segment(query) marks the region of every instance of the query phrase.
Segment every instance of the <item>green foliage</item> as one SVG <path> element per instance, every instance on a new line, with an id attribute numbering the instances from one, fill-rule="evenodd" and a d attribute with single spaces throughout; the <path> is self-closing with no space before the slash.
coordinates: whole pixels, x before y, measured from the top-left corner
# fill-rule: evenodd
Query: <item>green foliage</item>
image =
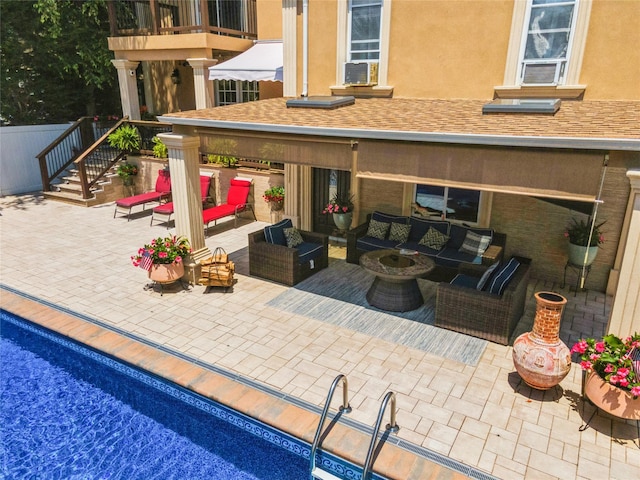
<path id="1" fill-rule="evenodd" d="M 137 175 L 138 169 L 136 165 L 125 161 L 118 166 L 117 171 L 118 176 L 124 179 L 133 176 Z"/>
<path id="2" fill-rule="evenodd" d="M 126 153 L 137 152 L 140 147 L 141 138 L 137 128 L 132 125 L 124 124 L 108 136 L 107 140 L 110 146 L 118 149 Z"/>
<path id="3" fill-rule="evenodd" d="M 168 149 L 166 145 L 156 136 L 152 137 L 152 141 L 154 144 L 153 149 L 153 153 L 156 158 L 167 158 L 168 156 Z"/>
<path id="4" fill-rule="evenodd" d="M 238 162 L 238 158 L 234 154 L 237 148 L 237 142 L 229 139 L 215 139 L 208 144 L 208 150 L 214 152 L 207 155 L 208 163 L 219 164 L 229 166 L 233 166 Z"/>
<path id="5" fill-rule="evenodd" d="M 285 191 L 284 186 L 273 186 L 264 191 L 263 197 L 266 202 L 274 202 L 279 203 L 284 201 Z"/>
<path id="6" fill-rule="evenodd" d="M 0 30 L 0 54 L 2 95 L 0 99 L 0 115 L 3 125 L 20 125 L 67 122 L 86 115 L 93 116 L 96 111 L 116 111 L 120 109 L 116 72 L 111 63 L 112 54 L 109 50 L 106 39 L 110 34 L 105 0 L 84 0 L 80 1 L 64 0 L 1 0 L 0 5 L 0 16 L 2 23 Z"/>

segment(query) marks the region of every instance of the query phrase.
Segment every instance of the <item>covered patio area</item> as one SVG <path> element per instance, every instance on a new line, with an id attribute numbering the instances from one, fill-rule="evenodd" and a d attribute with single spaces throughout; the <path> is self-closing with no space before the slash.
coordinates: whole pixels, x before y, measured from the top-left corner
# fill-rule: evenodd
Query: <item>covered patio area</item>
<path id="1" fill-rule="evenodd" d="M 0 204 L 2 233 L 0 244 L 3 254 L 0 273 L 4 287 L 86 316 L 213 367 L 223 369 L 240 379 L 247 379 L 274 395 L 318 413 L 333 377 L 342 372 L 349 377 L 352 429 L 366 432 L 374 422 L 383 395 L 390 390 L 397 393 L 399 433 L 388 440 L 419 456 L 429 451 L 477 478 L 478 472 L 506 479 L 633 478 L 640 467 L 635 425 L 599 413 L 584 432 L 577 430 L 594 410 L 580 400 L 581 373 L 576 363 L 557 389 L 542 394 L 519 383 L 511 357 L 511 347 L 487 343 L 475 363 L 451 352 L 426 351 L 369 331 L 359 331 L 354 324 L 339 325 L 299 306 L 287 306 L 286 297 L 294 289 L 247 276 L 246 235 L 266 225 L 261 222 L 219 224 L 205 240 L 209 250 L 222 246 L 236 263 L 237 282 L 229 293 L 197 286 L 188 291 L 165 289 L 164 295 L 142 289 L 147 282 L 145 272 L 132 266 L 129 258 L 144 243 L 167 232 L 165 225 L 149 226 L 147 221 L 111 222 L 113 204 L 86 209 L 47 201 L 38 196 L 4 197 Z M 517 330 L 527 329 L 533 317 L 532 292 L 553 289 L 569 299 L 562 323 L 562 338 L 567 344 L 582 336 L 601 335 L 612 305 L 612 298 L 596 291 L 577 292 L 538 279 L 530 283 L 526 313 Z M 340 248 L 333 251 L 328 273 L 343 266 Z M 312 294 L 310 285 L 301 284 L 298 291 Z M 53 234 L 63 225 L 65 234 Z M 3 289 L 2 304 L 8 298 Z M 357 307 L 345 301 L 344 306 Z"/>

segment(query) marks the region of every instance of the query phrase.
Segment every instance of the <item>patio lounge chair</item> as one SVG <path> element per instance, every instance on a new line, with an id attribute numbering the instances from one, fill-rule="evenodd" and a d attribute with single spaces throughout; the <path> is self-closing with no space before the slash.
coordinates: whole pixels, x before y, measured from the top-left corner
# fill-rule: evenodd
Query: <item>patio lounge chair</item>
<path id="1" fill-rule="evenodd" d="M 212 221 L 216 224 L 218 219 L 233 215 L 234 217 L 234 227 L 237 225 L 238 214 L 250 208 L 255 221 L 256 217 L 251 204 L 247 203 L 251 185 L 251 180 L 234 178 L 231 181 L 226 203 L 203 210 L 203 222 L 207 230 L 209 225 Z"/>
<path id="2" fill-rule="evenodd" d="M 169 202 L 153 207 L 150 225 L 153 225 L 154 218 L 156 221 L 165 222 L 168 230 L 170 221 L 174 211 L 174 202 Z M 212 176 L 204 176 L 200 175 L 200 184 L 201 196 L 203 205 L 211 198 L 209 194 Z"/>
<path id="3" fill-rule="evenodd" d="M 146 204 L 156 202 L 161 203 L 169 198 L 171 193 L 171 182 L 170 175 L 168 170 L 159 170 L 157 179 L 155 185 L 155 189 L 152 191 L 124 198 L 116 201 L 114 215 L 114 219 L 119 210 L 126 210 L 128 221 L 130 220 L 131 209 L 136 206 L 141 205 L 143 206 L 143 211 Z"/>

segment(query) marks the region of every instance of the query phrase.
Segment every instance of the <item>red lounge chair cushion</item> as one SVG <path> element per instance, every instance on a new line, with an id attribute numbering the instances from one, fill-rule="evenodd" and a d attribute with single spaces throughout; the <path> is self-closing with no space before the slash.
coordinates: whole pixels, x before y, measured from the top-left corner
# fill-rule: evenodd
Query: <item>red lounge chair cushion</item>
<path id="1" fill-rule="evenodd" d="M 136 195 L 118 200 L 116 203 L 119 207 L 129 208 L 154 201 L 159 201 L 169 195 L 168 193 L 160 192 L 148 192 L 142 194 Z"/>
<path id="2" fill-rule="evenodd" d="M 227 204 L 234 205 L 245 204 L 247 200 L 250 190 L 251 182 L 246 180 L 231 179 L 230 186 L 227 197 Z"/>
<path id="3" fill-rule="evenodd" d="M 236 206 L 228 204 L 224 204 L 203 210 L 203 220 L 205 224 L 207 224 L 212 221 L 234 214 Z"/>
<path id="4" fill-rule="evenodd" d="M 174 213 L 174 204 L 173 202 L 170 202 L 163 204 L 153 208 L 153 212 L 159 214 L 163 214 L 168 215 Z"/>

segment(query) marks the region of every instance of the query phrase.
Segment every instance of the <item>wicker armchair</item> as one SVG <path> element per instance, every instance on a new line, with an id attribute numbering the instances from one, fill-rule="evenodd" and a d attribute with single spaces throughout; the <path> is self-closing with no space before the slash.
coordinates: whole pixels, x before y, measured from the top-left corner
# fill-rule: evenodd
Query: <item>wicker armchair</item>
<path id="1" fill-rule="evenodd" d="M 436 300 L 435 325 L 440 327 L 481 338 L 500 344 L 507 345 L 514 330 L 524 311 L 530 274 L 530 266 L 526 263 L 521 263 L 502 295 L 498 295 L 472 288 L 442 283 L 438 284 Z M 482 273 L 478 266 L 462 264 L 459 273 L 480 277 Z"/>
<path id="2" fill-rule="evenodd" d="M 255 232 L 248 234 L 249 268 L 250 275 L 267 279 L 279 283 L 292 286 L 309 277 L 316 272 L 328 266 L 328 235 L 305 231 L 300 231 L 304 241 L 323 245 L 323 253 L 313 261 L 313 269 L 310 262 L 300 263 L 297 249 L 266 242 L 263 229 Z"/>

